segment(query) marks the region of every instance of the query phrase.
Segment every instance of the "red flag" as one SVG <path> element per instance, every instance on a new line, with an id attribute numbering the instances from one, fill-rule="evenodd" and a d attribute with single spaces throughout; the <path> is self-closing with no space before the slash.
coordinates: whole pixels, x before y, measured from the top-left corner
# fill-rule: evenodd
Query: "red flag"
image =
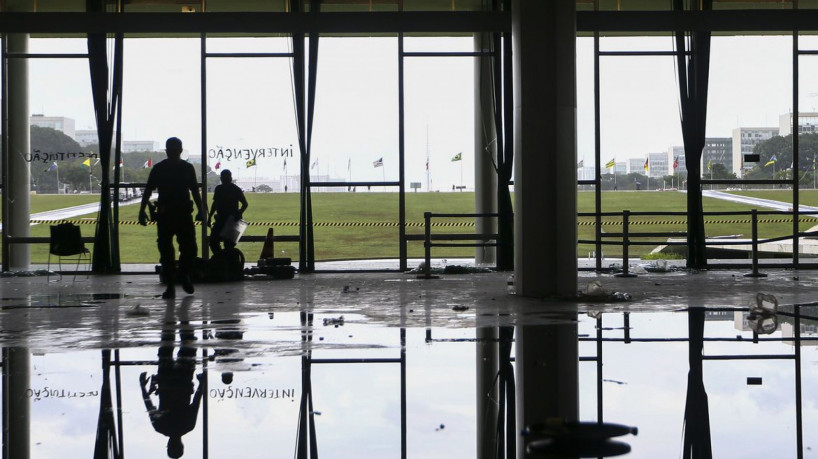
<path id="1" fill-rule="evenodd" d="M 674 170 L 678 168 L 679 163 L 678 162 L 678 156 L 674 158 L 673 167 Z"/>
<path id="2" fill-rule="evenodd" d="M 149 158 L 143 165 L 143 168 L 148 168 L 152 167 L 152 159 Z"/>
<path id="3" fill-rule="evenodd" d="M 214 170 L 218 170 L 220 168 L 221 162 L 219 161 L 215 164 L 214 169 Z"/>

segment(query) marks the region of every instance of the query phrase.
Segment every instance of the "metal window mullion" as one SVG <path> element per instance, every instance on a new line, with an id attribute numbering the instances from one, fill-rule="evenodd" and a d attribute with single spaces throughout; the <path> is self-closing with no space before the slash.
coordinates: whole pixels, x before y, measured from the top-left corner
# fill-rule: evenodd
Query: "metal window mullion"
<path id="1" fill-rule="evenodd" d="M 407 252 L 405 202 L 404 166 L 405 150 L 405 99 L 404 88 L 405 84 L 404 53 L 404 33 L 398 33 L 398 81 L 399 151 L 399 259 L 399 271 L 407 271 Z"/>
<path id="2" fill-rule="evenodd" d="M 595 252 L 595 263 L 597 272 L 602 270 L 602 245 L 601 241 L 602 227 L 601 213 L 602 209 L 601 188 L 601 136 L 600 132 L 601 126 L 601 106 L 600 69 L 599 32 L 594 32 L 594 122 L 595 126 L 594 133 L 594 151 L 596 168 L 594 182 L 595 180 L 595 194 L 594 192 L 596 214 L 595 219 L 595 237 L 596 241 Z M 614 166 L 614 174 L 616 174 L 616 166 Z"/>
<path id="3" fill-rule="evenodd" d="M 3 187 L 2 200 L 2 271 L 6 273 L 9 269 L 9 250 L 8 233 L 9 211 L 7 199 L 8 194 L 5 188 L 8 183 L 8 95 L 7 43 L 8 34 L 2 34 L 2 39 L 0 55 L 0 84 L 2 84 L 2 89 L 0 89 L 0 100 L 2 107 L 0 110 L 0 123 L 2 123 L 2 157 L 0 161 L 2 165 L 2 172 L 0 175 Z M 2 444 L 7 445 L 6 440 Z M 4 458 L 6 450 L 4 447 Z"/>
<path id="4" fill-rule="evenodd" d="M 209 58 L 292 58 L 294 55 L 294 53 L 204 53 L 204 57 Z"/>
<path id="5" fill-rule="evenodd" d="M 27 59 L 73 59 L 71 58 L 85 59 L 89 58 L 89 53 L 74 54 L 76 53 L 6 53 L 6 57 L 10 59 L 14 58 Z"/>
<path id="6" fill-rule="evenodd" d="M 798 269 L 799 259 L 799 201 L 800 187 L 798 174 L 799 168 L 799 159 L 800 153 L 799 148 L 799 141 L 800 133 L 798 128 L 800 119 L 798 100 L 799 94 L 799 79 L 798 30 L 793 30 L 792 67 L 793 88 L 792 91 L 794 120 L 793 118 L 793 125 L 792 186 L 793 210 L 793 245 L 792 243 L 793 250 L 792 255 L 793 269 Z"/>
<path id="7" fill-rule="evenodd" d="M 207 163 L 206 159 L 207 143 L 207 65 L 206 61 L 207 57 L 207 34 L 202 32 L 200 40 L 200 102 L 201 124 L 201 189 L 202 209 L 206 214 L 207 202 Z M 206 243 L 207 239 L 207 225 L 203 223 L 201 226 L 201 253 L 204 260 L 209 259 L 209 244 Z"/>

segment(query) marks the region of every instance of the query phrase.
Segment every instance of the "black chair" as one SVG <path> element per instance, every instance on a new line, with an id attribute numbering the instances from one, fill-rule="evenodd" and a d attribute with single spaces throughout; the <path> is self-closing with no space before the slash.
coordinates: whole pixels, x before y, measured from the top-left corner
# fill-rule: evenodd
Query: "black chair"
<path id="1" fill-rule="evenodd" d="M 62 269 L 61 262 L 63 257 L 77 257 L 74 279 L 76 281 L 76 273 L 79 269 L 80 264 L 84 258 L 90 265 L 90 253 L 83 242 L 80 227 L 71 223 L 62 223 L 62 224 L 50 226 L 50 235 L 48 265 L 49 278 L 51 273 L 50 264 L 52 255 L 57 256 L 58 266 L 58 273 L 62 279 Z"/>

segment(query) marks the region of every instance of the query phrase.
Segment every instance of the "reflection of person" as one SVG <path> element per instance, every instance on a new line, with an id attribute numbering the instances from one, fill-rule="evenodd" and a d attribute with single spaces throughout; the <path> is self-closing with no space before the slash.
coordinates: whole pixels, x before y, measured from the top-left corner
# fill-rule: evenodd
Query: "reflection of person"
<path id="1" fill-rule="evenodd" d="M 220 242 L 224 241 L 224 248 L 235 247 L 235 243 L 222 238 L 220 234 L 224 227 L 228 217 L 232 216 L 236 220 L 241 219 L 248 204 L 242 190 L 232 182 L 232 173 L 228 170 L 223 170 L 220 175 L 221 184 L 215 187 L 213 195 L 213 201 L 209 215 L 209 220 L 213 218 L 215 212 L 215 219 L 212 226 L 209 245 L 211 250 L 214 254 L 221 251 Z"/>
<path id="2" fill-rule="evenodd" d="M 159 360 L 157 373 L 148 380 L 146 372 L 139 374 L 143 400 L 153 426 L 156 431 L 168 437 L 167 452 L 169 458 L 180 458 L 184 452 L 182 436 L 194 429 L 196 422 L 203 390 L 202 385 L 203 373 L 195 377 L 200 381 L 194 395 L 194 380 L 196 349 L 190 344 L 196 339 L 187 320 L 179 320 L 179 331 L 181 342 L 175 361 L 173 355 L 176 323 L 173 316 L 173 305 L 169 304 L 166 314 L 165 327 L 162 332 L 162 341 L 158 353 Z M 154 405 L 151 395 L 155 394 L 158 399 L 158 407 Z M 186 312 L 187 304 L 183 303 L 182 312 Z"/>
<path id="3" fill-rule="evenodd" d="M 204 214 L 196 177 L 194 167 L 186 161 L 181 160 L 182 144 L 180 139 L 173 137 L 167 140 L 166 145 L 167 159 L 161 161 L 154 166 L 150 172 L 139 210 L 139 223 L 144 226 L 147 222 L 146 208 L 153 190 L 158 190 L 157 211 L 157 243 L 160 254 L 160 261 L 167 288 L 161 297 L 166 298 L 175 298 L 175 282 L 176 280 L 175 251 L 172 237 L 176 236 L 179 247 L 179 279 L 185 292 L 192 294 L 195 290 L 190 279 L 190 273 L 197 250 L 194 223 L 191 215 L 193 208 L 190 198 L 192 196 L 198 212 L 197 219 L 203 221 Z"/>

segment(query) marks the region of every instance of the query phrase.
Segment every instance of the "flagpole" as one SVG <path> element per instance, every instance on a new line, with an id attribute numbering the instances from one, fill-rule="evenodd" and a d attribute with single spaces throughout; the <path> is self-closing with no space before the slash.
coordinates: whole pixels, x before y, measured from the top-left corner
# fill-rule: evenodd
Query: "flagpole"
<path id="1" fill-rule="evenodd" d="M 54 169 L 56 169 L 56 173 L 57 187 L 57 194 L 61 194 L 59 192 L 59 168 L 58 166 Z"/>

